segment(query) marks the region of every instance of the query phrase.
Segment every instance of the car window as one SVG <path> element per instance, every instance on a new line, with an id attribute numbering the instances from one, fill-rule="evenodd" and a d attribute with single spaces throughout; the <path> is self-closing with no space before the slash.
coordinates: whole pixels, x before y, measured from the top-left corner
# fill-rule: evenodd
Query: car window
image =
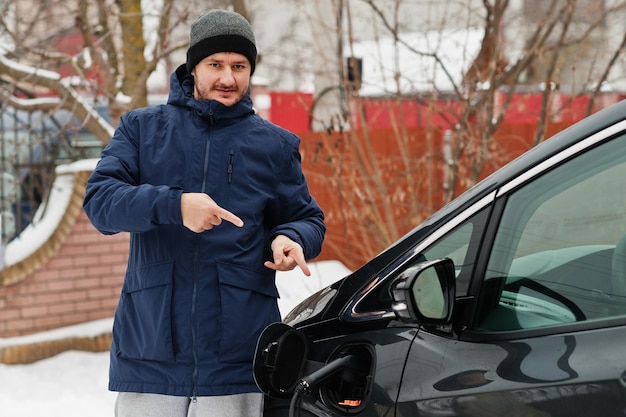
<path id="1" fill-rule="evenodd" d="M 427 261 L 443 258 L 450 258 L 454 262 L 457 279 L 457 293 L 462 294 L 466 292 L 469 281 L 474 265 L 478 243 L 482 237 L 483 232 L 486 222 L 487 208 L 462 224 L 425 250 L 421 254 L 421 259 Z"/>
<path id="2" fill-rule="evenodd" d="M 449 258 L 454 261 L 457 279 L 457 294 L 462 295 L 466 293 L 477 255 L 486 225 L 490 207 L 488 207 L 471 216 L 422 252 L 417 254 L 408 262 L 381 285 L 371 291 L 359 302 L 355 312 L 361 314 L 370 312 L 391 311 L 391 298 L 388 287 L 398 275 L 422 262 L 444 258 Z"/>
<path id="3" fill-rule="evenodd" d="M 481 287 L 480 298 L 479 329 L 498 331 L 533 328 L 587 320 L 596 320 L 626 314 L 626 278 L 623 273 L 626 262 L 626 198 L 625 186 L 626 174 L 626 136 L 620 136 L 564 163 L 511 194 L 506 203 L 489 260 L 485 279 Z"/>

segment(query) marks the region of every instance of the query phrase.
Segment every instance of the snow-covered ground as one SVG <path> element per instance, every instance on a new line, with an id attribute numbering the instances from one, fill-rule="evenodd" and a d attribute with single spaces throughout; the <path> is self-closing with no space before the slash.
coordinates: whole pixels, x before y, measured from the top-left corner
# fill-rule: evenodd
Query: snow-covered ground
<path id="1" fill-rule="evenodd" d="M 115 394 L 107 390 L 108 376 L 108 353 L 98 353 L 70 351 L 29 365 L 0 365 L 0 407 L 2 415 L 6 417 L 36 417 L 40 416 L 59 417 L 87 416 L 94 417 L 112 417 L 115 398 Z"/>
<path id="2" fill-rule="evenodd" d="M 5 417 L 112 417 L 116 394 L 107 390 L 108 378 L 108 352 L 97 353 L 70 351 L 27 365 L 8 365 L 0 364 L 0 416 Z M 342 264 L 335 261 L 323 261 L 309 264 L 313 276 L 307 278 L 299 269 L 289 272 L 280 272 L 277 277 L 277 285 L 281 294 L 279 306 L 283 315 L 309 295 L 346 275 L 350 271 Z M 97 335 L 110 329 L 112 321 L 105 319 L 44 333 L 17 338 L 0 338 L 0 347 L 37 342 L 65 337 Z"/>

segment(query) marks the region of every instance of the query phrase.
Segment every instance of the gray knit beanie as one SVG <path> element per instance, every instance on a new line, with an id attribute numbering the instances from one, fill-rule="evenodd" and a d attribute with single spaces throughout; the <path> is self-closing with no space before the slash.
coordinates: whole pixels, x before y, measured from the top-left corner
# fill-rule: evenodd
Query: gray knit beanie
<path id="1" fill-rule="evenodd" d="M 190 44 L 187 53 L 187 69 L 189 74 L 197 64 L 209 55 L 220 52 L 235 52 L 246 56 L 251 66 L 251 74 L 254 73 L 257 53 L 254 34 L 249 22 L 242 16 L 235 12 L 224 10 L 209 10 L 192 23 L 190 33 Z"/>

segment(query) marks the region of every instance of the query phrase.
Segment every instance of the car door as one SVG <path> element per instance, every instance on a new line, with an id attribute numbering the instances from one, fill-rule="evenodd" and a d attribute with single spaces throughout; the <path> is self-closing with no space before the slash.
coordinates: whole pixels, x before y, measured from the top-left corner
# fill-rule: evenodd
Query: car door
<path id="1" fill-rule="evenodd" d="M 433 257 L 452 257 L 457 265 L 457 281 L 461 290 L 453 323 L 449 326 L 425 328 L 417 332 L 410 349 L 398 396 L 396 415 L 445 416 L 504 416 L 563 417 L 596 415 L 623 416 L 626 405 L 626 279 L 624 272 L 626 261 L 626 135 L 623 127 L 612 127 L 584 140 L 526 172 L 498 190 L 492 203 L 479 202 L 465 212 L 477 212 L 454 225 L 449 232 L 418 252 L 404 268 Z M 481 234 L 467 233 L 481 217 L 489 222 Z M 458 247 L 466 248 L 459 257 Z"/>

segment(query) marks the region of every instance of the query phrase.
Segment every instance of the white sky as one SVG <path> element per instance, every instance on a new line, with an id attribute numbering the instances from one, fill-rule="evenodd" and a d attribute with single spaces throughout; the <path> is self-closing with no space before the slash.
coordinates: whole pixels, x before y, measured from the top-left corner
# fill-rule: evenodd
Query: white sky
<path id="1" fill-rule="evenodd" d="M 373 96 L 398 93 L 411 94 L 436 90 L 441 91 L 453 91 L 455 85 L 459 85 L 465 72 L 471 65 L 480 48 L 483 32 L 479 29 L 464 29 L 462 30 L 451 30 L 431 31 L 424 33 L 404 33 L 400 37 L 404 43 L 396 42 L 391 38 L 359 42 L 355 43 L 352 51 L 353 55 L 363 59 L 361 96 Z M 402 74 L 396 85 L 395 74 Z M 442 65 L 452 78 L 451 80 L 443 70 Z M 432 55 L 436 54 L 440 61 L 436 61 Z"/>

